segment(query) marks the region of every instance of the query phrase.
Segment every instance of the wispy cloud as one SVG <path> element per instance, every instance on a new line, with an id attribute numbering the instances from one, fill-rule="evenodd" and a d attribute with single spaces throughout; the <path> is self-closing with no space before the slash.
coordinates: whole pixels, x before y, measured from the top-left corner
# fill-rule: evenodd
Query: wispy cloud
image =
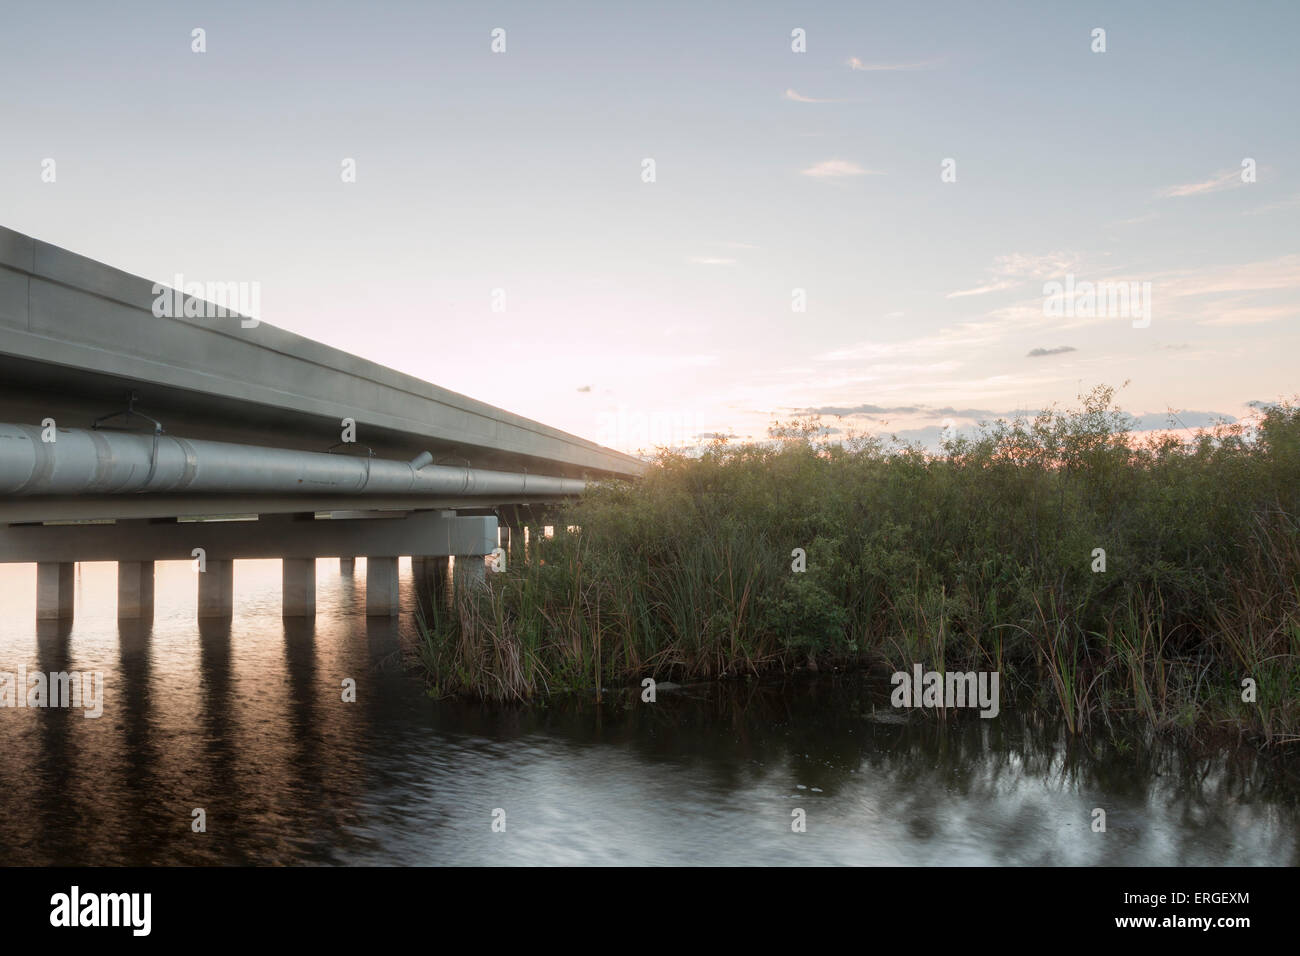
<path id="1" fill-rule="evenodd" d="M 1281 305 L 1279 306 L 1258 306 L 1229 309 L 1214 317 L 1203 320 L 1197 324 L 1209 326 L 1230 326 L 1265 323 L 1295 316 L 1300 313 L 1300 307 L 1293 305 Z"/>
<path id="2" fill-rule="evenodd" d="M 1291 209 L 1300 204 L 1300 192 L 1274 202 L 1268 203 L 1257 208 L 1245 211 L 1244 214 L 1253 215 L 1263 214 L 1281 209 Z"/>
<path id="3" fill-rule="evenodd" d="M 920 415 L 938 418 L 945 417 L 980 419 L 997 417 L 1002 414 L 985 409 L 971 408 L 960 409 L 951 407 L 936 408 L 924 405 L 883 406 L 875 404 L 866 403 L 852 406 L 840 406 L 830 405 L 814 407 L 788 409 L 796 415 L 829 415 L 839 417 L 874 416 L 885 415 Z"/>
<path id="4" fill-rule="evenodd" d="M 884 406 L 866 403 L 852 406 L 831 405 L 785 409 L 790 413 L 801 416 L 816 415 L 849 418 L 889 415 L 914 416 L 924 419 L 964 419 L 978 422 L 1011 419 L 1030 413 L 1030 409 L 1025 408 L 997 410 L 982 408 L 935 407 L 922 404 L 914 405 Z M 1170 409 L 1164 412 L 1150 412 L 1139 414 L 1122 413 L 1126 426 L 1135 431 L 1163 430 L 1170 427 L 1193 428 L 1206 428 L 1223 421 L 1230 423 L 1237 421 L 1235 417 L 1224 412 Z"/>
<path id="5" fill-rule="evenodd" d="M 987 284 L 969 289 L 955 291 L 946 295 L 949 299 L 969 296 L 980 295 L 1012 288 L 1020 285 L 1023 279 L 1002 279 L 990 282 Z"/>
<path id="6" fill-rule="evenodd" d="M 901 63 L 897 62 L 891 63 L 867 62 L 857 57 L 852 57 L 847 63 L 853 71 L 873 72 L 882 71 L 911 71 L 931 69 L 938 65 L 941 61 L 937 59 Z"/>
<path id="7" fill-rule="evenodd" d="M 799 93 L 792 88 L 788 88 L 783 94 L 783 98 L 790 101 L 815 104 L 822 103 L 832 103 L 843 102 L 843 100 L 837 99 L 819 98 L 809 97 Z"/>
<path id="8" fill-rule="evenodd" d="M 985 294 L 1015 287 L 1029 280 L 1040 280 L 1075 270 L 1079 263 L 1079 257 L 1073 253 L 1054 252 L 1043 255 L 1032 255 L 1017 253 L 997 257 L 992 267 L 990 280 L 977 287 L 951 292 L 946 296 L 950 299 Z"/>
<path id="9" fill-rule="evenodd" d="M 1068 346 L 1061 346 L 1050 348 L 1036 348 L 1032 349 L 1028 352 L 1026 357 L 1035 358 L 1067 353 L 1077 351 L 1076 347 Z"/>
<path id="10" fill-rule="evenodd" d="M 833 159 L 820 162 L 802 171 L 802 175 L 818 178 L 838 178 L 850 176 L 871 175 L 883 175 L 882 172 L 866 169 L 851 161 Z"/>
<path id="11" fill-rule="evenodd" d="M 1203 181 L 1172 186 L 1161 191 L 1160 196 L 1167 198 L 1173 198 L 1197 195 L 1225 190 L 1236 186 L 1243 185 L 1240 168 L 1217 173 Z"/>
<path id="12" fill-rule="evenodd" d="M 1020 347 L 1026 333 L 1055 336 L 1070 328 L 1100 325 L 1114 320 L 1104 315 L 1067 322 L 1045 316 L 1039 288 L 1030 284 L 1079 270 L 1080 257 L 1067 251 L 1035 256 L 1017 254 L 998 258 L 992 270 L 997 275 L 982 288 L 962 291 L 973 295 L 987 288 L 1022 285 L 1017 300 L 986 312 L 977 320 L 963 321 L 917 337 L 891 341 L 873 340 L 841 345 L 814 356 L 819 362 L 853 363 L 861 381 L 870 381 L 877 391 L 896 379 L 911 392 L 917 383 L 903 379 L 896 366 L 909 362 L 956 362 L 959 367 L 969 367 L 982 352 L 995 362 L 1010 347 Z M 1115 282 L 1153 281 L 1162 321 L 1221 326 L 1240 326 L 1283 321 L 1300 314 L 1300 255 L 1289 255 L 1269 260 L 1164 273 L 1127 274 L 1106 270 L 1097 275 Z M 1052 349 L 1034 350 L 1025 357 L 1036 358 L 1065 353 Z M 1038 384 L 1054 388 L 1060 379 L 1050 376 Z M 1036 363 L 1037 369 L 1057 369 L 1057 363 Z M 968 397 L 982 383 L 968 382 Z M 1017 373 L 1014 378 L 1027 385 L 1029 381 Z M 941 383 L 947 389 L 951 380 Z"/>
<path id="13" fill-rule="evenodd" d="M 1223 412 L 1170 409 L 1164 412 L 1149 412 L 1137 415 L 1125 414 L 1125 424 L 1133 431 L 1162 431 L 1172 429 L 1184 429 L 1188 430 L 1212 427 L 1222 421 L 1230 424 L 1239 421 L 1236 417 Z"/>
<path id="14" fill-rule="evenodd" d="M 1164 293 L 1178 296 L 1190 296 L 1210 294 L 1226 294 L 1252 291 L 1300 288 L 1300 255 L 1294 254 L 1273 259 L 1202 270 L 1194 274 L 1185 273 L 1162 278 L 1161 286 Z"/>
<path id="15" fill-rule="evenodd" d="M 1125 415 L 1124 420 L 1125 425 L 1131 432 L 1148 433 L 1172 432 L 1177 433 L 1212 427 L 1223 420 L 1230 424 L 1238 421 L 1234 416 L 1215 412 L 1186 411 L 1182 412 L 1148 413 L 1139 416 Z M 955 436 L 975 437 L 978 433 L 974 428 L 950 428 L 946 426 L 931 425 L 923 427 L 909 428 L 890 431 L 888 435 L 905 442 L 917 442 L 930 451 L 940 451 L 943 441 Z M 1026 408 L 990 417 L 1013 419 L 1019 415 L 1026 415 L 1034 413 Z M 877 433 L 879 437 L 886 437 L 885 433 Z"/>
<path id="16" fill-rule="evenodd" d="M 947 360 L 943 357 L 958 352 L 967 352 L 978 345 L 989 344 L 1001 337 L 1003 331 L 990 322 L 983 327 L 976 323 L 963 323 L 958 326 L 941 329 L 935 333 L 897 341 L 871 340 L 845 345 L 813 357 L 822 362 L 852 362 L 873 367 L 871 363 L 878 363 L 893 372 L 900 372 L 908 362 L 940 363 L 946 367 L 956 367 L 956 363 Z"/>

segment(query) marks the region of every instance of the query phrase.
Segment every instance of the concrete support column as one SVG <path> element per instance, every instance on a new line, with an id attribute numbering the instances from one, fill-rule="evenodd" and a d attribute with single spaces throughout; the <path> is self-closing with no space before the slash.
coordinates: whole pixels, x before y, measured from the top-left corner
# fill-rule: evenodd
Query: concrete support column
<path id="1" fill-rule="evenodd" d="M 39 562 L 37 566 L 37 620 L 71 619 L 73 615 L 75 578 L 75 562 Z"/>
<path id="2" fill-rule="evenodd" d="M 458 588 L 471 589 L 486 586 L 486 566 L 482 555 L 467 556 L 457 555 L 454 571 L 455 583 Z"/>
<path id="3" fill-rule="evenodd" d="M 425 555 L 412 557 L 413 579 L 419 593 L 442 604 L 446 604 L 449 581 L 449 556 Z"/>
<path id="4" fill-rule="evenodd" d="M 366 612 L 368 616 L 395 616 L 400 612 L 398 568 L 398 558 L 367 556 L 366 593 Z"/>
<path id="5" fill-rule="evenodd" d="M 498 524 L 498 540 L 499 546 L 506 556 L 505 565 L 508 569 L 514 559 L 514 555 L 512 551 L 511 530 L 509 526 L 504 524 Z"/>
<path id="6" fill-rule="evenodd" d="M 155 563 L 151 561 L 118 561 L 118 588 L 117 611 L 119 619 L 131 619 L 152 620 L 154 612 Z"/>
<path id="7" fill-rule="evenodd" d="M 524 537 L 517 507 L 503 507 L 499 512 L 499 521 L 498 525 L 500 540 L 500 546 L 504 548 L 507 554 L 507 565 L 524 560 L 523 549 Z"/>
<path id="8" fill-rule="evenodd" d="M 225 618 L 233 615 L 233 560 L 207 558 L 206 563 L 206 570 L 199 572 L 197 617 L 202 618 Z"/>
<path id="9" fill-rule="evenodd" d="M 340 572 L 341 576 L 352 577 L 355 571 L 355 558 L 351 557 L 340 557 Z"/>
<path id="10" fill-rule="evenodd" d="M 282 617 L 314 617 L 316 609 L 316 576 L 315 559 L 285 558 L 282 562 Z"/>
<path id="11" fill-rule="evenodd" d="M 445 604 L 447 599 L 449 586 L 449 568 L 450 560 L 448 556 L 431 556 L 426 559 L 426 578 L 429 582 L 435 599 L 441 603 Z"/>

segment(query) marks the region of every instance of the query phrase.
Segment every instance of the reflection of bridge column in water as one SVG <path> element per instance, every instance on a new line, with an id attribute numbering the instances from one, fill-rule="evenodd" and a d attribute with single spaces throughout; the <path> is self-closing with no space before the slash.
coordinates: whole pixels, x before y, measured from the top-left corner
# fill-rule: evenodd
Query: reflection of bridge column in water
<path id="1" fill-rule="evenodd" d="M 73 818 L 93 819 L 97 814 L 84 798 L 87 793 L 77 784 L 85 772 L 73 738 L 76 727 L 71 720 L 86 722 L 81 711 L 74 708 L 48 707 L 27 712 L 27 717 L 38 722 L 36 759 L 24 768 L 24 773 L 37 781 L 32 808 L 40 825 L 32 841 L 39 853 L 51 860 L 76 858 L 82 838 L 81 834 L 66 827 L 70 804 L 74 805 Z M 71 620 L 38 621 L 36 629 L 37 669 L 47 675 L 70 670 L 70 652 Z M 17 692 L 25 696 L 28 688 L 17 688 Z"/>
<path id="2" fill-rule="evenodd" d="M 323 731 L 328 717 L 321 700 L 324 695 L 334 693 L 331 684 L 322 679 L 317 658 L 317 634 L 314 620 L 284 620 L 284 641 L 285 667 L 288 686 L 288 728 L 291 751 L 285 754 L 286 774 L 292 781 L 290 792 L 294 795 L 295 811 L 319 819 L 324 814 L 323 785 L 327 775 L 328 754 Z M 333 830 L 333 824 L 321 819 L 322 826 Z"/>
<path id="3" fill-rule="evenodd" d="M 185 780 L 192 786 L 185 796 L 191 809 L 204 808 L 207 831 L 221 833 L 234 827 L 241 799 L 234 799 L 236 790 L 242 783 L 237 751 L 239 728 L 232 709 L 239 705 L 233 698 L 232 629 L 230 619 L 200 618 L 197 625 L 199 636 L 199 725 L 202 731 L 201 762 Z"/>
<path id="4" fill-rule="evenodd" d="M 187 814 L 183 808 L 157 798 L 167 790 L 158 773 L 162 755 L 154 725 L 155 709 L 153 697 L 152 621 L 118 619 L 118 654 L 120 683 L 117 688 L 117 698 L 112 703 L 112 720 L 121 733 L 121 764 L 114 769 L 119 780 L 117 788 L 126 803 L 115 823 L 127 833 L 102 833 L 104 841 L 113 841 L 128 857 L 123 862 L 133 865 L 147 865 L 155 859 L 173 857 L 189 830 L 184 824 Z M 150 562 L 149 575 L 152 583 L 153 568 Z"/>

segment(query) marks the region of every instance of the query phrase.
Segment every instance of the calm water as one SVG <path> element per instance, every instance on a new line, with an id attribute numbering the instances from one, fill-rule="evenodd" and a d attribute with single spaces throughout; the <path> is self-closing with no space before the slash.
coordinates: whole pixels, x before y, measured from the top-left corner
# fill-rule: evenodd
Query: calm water
<path id="1" fill-rule="evenodd" d="M 0 708 L 0 859 L 5 864 L 379 863 L 384 864 L 796 864 L 1300 864 L 1296 766 L 1261 761 L 1248 752 L 1202 759 L 1166 746 L 1064 748 L 1058 729 L 1011 715 L 939 726 L 923 719 L 901 721 L 888 707 L 887 687 L 836 677 L 663 691 L 653 706 L 628 693 L 523 710 L 431 702 L 407 664 L 414 630 L 411 619 L 368 621 L 364 616 L 364 561 L 354 577 L 340 577 L 337 560 L 318 562 L 318 615 L 313 625 L 285 624 L 279 616 L 280 562 L 237 562 L 233 622 L 196 624 L 194 575 L 188 563 L 159 563 L 157 611 L 152 627 L 118 625 L 113 564 L 79 566 L 76 620 L 69 626 L 35 626 L 35 566 L 0 565 L 0 670 L 103 671 L 106 686 L 103 717 L 87 720 L 80 711 Z M 1107 810 L 1107 833 L 1090 832 L 1093 807 Z M 191 811 L 206 809 L 207 833 L 191 832 Z M 791 812 L 806 810 L 807 832 L 791 833 Z M 341 701 L 343 679 L 356 679 L 357 702 Z M 492 813 L 505 810 L 506 832 L 492 832 Z M 403 602 L 412 605 L 410 572 L 404 561 Z"/>

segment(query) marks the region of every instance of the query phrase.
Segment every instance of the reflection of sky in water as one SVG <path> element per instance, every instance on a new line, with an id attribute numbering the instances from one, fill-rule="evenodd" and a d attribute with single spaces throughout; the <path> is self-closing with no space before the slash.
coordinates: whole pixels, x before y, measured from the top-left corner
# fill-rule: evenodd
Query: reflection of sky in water
<path id="1" fill-rule="evenodd" d="M 0 710 L 0 854 L 7 863 L 399 862 L 444 863 L 1292 864 L 1299 862 L 1296 767 L 1264 764 L 1248 753 L 1198 760 L 1167 747 L 1066 755 L 1053 728 L 1005 714 L 995 721 L 963 720 L 943 731 L 923 721 L 900 725 L 870 719 L 874 698 L 858 680 L 800 682 L 786 688 L 737 686 L 661 694 L 655 706 L 618 694 L 599 709 L 573 700 L 525 710 L 434 704 L 402 664 L 412 625 L 363 617 L 364 562 L 353 579 L 340 578 L 336 561 L 320 561 L 317 623 L 284 625 L 279 616 L 279 562 L 238 562 L 235 617 L 230 625 L 194 622 L 195 582 L 189 563 L 159 563 L 157 610 L 153 630 L 116 622 L 114 565 L 82 564 L 77 577 L 77 617 L 71 626 L 35 626 L 35 567 L 0 565 L 0 669 L 104 671 L 105 716 L 91 721 L 75 711 Z M 206 808 L 208 833 L 190 832 L 192 808 Z M 358 704 L 339 700 L 345 676 L 358 681 Z M 1091 809 L 1107 810 L 1107 833 L 1091 833 Z M 791 833 L 791 809 L 807 810 L 807 833 Z M 491 832 L 491 813 L 506 809 L 507 833 Z M 412 601 L 408 573 L 402 579 L 404 607 Z"/>

